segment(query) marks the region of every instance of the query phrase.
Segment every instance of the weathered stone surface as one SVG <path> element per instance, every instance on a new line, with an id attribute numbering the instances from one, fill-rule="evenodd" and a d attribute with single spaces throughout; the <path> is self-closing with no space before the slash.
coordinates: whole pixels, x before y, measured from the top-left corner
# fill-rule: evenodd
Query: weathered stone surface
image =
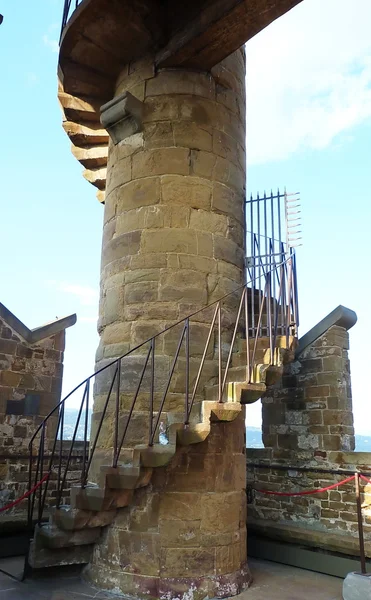
<path id="1" fill-rule="evenodd" d="M 344 600 L 371 600 L 371 576 L 363 575 L 359 573 L 349 573 L 344 580 L 343 587 L 342 591 Z"/>

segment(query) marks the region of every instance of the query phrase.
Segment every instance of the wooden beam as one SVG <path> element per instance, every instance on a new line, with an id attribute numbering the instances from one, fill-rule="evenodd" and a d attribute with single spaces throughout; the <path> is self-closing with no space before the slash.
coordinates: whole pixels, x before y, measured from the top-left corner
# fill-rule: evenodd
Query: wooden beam
<path id="1" fill-rule="evenodd" d="M 157 67 L 178 67 L 208 70 L 233 52 L 271 23 L 301 2 L 303 0 L 218 0 L 201 5 L 198 15 L 185 24 L 181 30 L 174 33 L 166 46 L 157 53 L 156 62 Z"/>

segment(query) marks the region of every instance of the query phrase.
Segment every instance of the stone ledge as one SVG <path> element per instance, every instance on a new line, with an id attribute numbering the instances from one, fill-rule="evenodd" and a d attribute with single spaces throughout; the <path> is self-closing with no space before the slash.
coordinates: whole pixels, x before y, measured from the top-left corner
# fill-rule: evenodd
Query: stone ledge
<path id="1" fill-rule="evenodd" d="M 354 311 L 341 305 L 340 305 L 325 317 L 303 336 L 299 340 L 299 344 L 295 355 L 298 356 L 309 346 L 325 333 L 331 327 L 336 325 L 345 329 L 348 330 L 356 324 L 357 320 L 357 316 Z"/>
<path id="2" fill-rule="evenodd" d="M 358 537 L 330 532 L 324 528 L 318 529 L 313 528 L 309 529 L 296 523 L 288 524 L 277 523 L 270 521 L 256 520 L 247 518 L 247 525 L 248 531 L 270 539 L 299 544 L 310 547 L 352 556 L 359 556 L 359 546 Z M 371 557 L 371 541 L 365 541 L 365 552 L 367 557 Z"/>
<path id="3" fill-rule="evenodd" d="M 51 322 L 31 330 L 25 325 L 8 309 L 0 302 L 0 317 L 17 333 L 26 341 L 31 344 L 34 344 L 42 340 L 50 337 L 58 333 L 75 324 L 77 320 L 76 313 Z"/>

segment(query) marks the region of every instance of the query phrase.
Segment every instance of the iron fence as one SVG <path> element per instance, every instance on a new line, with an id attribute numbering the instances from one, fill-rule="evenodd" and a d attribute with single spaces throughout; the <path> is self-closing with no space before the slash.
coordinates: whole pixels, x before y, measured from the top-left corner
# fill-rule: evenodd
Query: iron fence
<path id="1" fill-rule="evenodd" d="M 148 446 L 158 443 L 165 403 L 176 384 L 184 397 L 183 422 L 185 426 L 190 424 L 195 401 L 199 402 L 205 385 L 212 385 L 217 399 L 221 404 L 224 400 L 233 353 L 244 348 L 246 382 L 252 381 L 259 337 L 266 337 L 266 345 L 270 350 L 270 364 L 276 364 L 277 358 L 276 347 L 282 347 L 282 335 L 288 348 L 289 337 L 296 334 L 293 290 L 295 290 L 296 270 L 294 250 L 282 260 L 258 274 L 266 282 L 257 296 L 251 297 L 251 290 L 257 290 L 256 280 L 252 280 L 220 299 L 168 327 L 103 367 L 82 382 L 53 409 L 35 432 L 30 443 L 29 466 L 29 490 L 43 478 L 46 472 L 53 473 L 57 488 L 57 507 L 61 504 L 64 490 L 68 482 L 69 466 L 79 428 L 83 425 L 85 447 L 82 465 L 81 488 L 86 486 L 104 422 L 108 415 L 113 419 L 113 437 L 111 463 L 114 468 L 118 465 L 139 395 L 146 398 L 148 414 Z M 62 451 L 66 402 L 80 394 L 79 409 L 67 459 L 62 461 Z M 42 522 L 50 477 L 29 498 L 28 518 L 31 526 L 36 505 L 37 521 Z M 93 383 L 103 398 L 101 414 L 94 435 L 90 435 L 90 447 L 88 456 L 86 443 L 89 437 L 89 412 Z M 169 363 L 168 376 L 162 377 L 161 350 L 156 355 L 156 347 L 160 346 L 171 336 L 174 352 Z M 126 391 L 130 379 L 130 402 L 124 412 L 120 405 L 120 396 Z M 196 355 L 193 351 L 195 338 L 200 342 L 200 323 L 203 336 Z M 138 365 L 133 383 L 132 361 Z M 276 295 L 273 294 L 272 280 L 277 280 Z M 273 314 L 282 316 L 281 320 L 271 318 Z M 47 464 L 44 459 L 47 449 L 49 455 Z"/>

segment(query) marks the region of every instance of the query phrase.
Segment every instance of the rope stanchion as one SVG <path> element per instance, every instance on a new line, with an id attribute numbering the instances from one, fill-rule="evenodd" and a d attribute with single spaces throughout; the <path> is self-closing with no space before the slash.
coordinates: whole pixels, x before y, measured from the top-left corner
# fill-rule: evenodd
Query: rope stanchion
<path id="1" fill-rule="evenodd" d="M 320 488 L 313 490 L 306 490 L 299 492 L 280 492 L 255 488 L 253 489 L 257 492 L 268 495 L 272 495 L 288 497 L 311 495 L 328 491 L 354 480 L 356 476 L 354 475 L 341 481 L 326 487 Z"/>
<path id="2" fill-rule="evenodd" d="M 49 478 L 50 474 L 50 472 L 48 472 L 36 485 L 24 494 L 21 497 L 7 505 L 1 508 L 0 509 L 0 513 L 10 509 L 17 505 L 22 501 L 28 497 L 33 493 Z"/>

